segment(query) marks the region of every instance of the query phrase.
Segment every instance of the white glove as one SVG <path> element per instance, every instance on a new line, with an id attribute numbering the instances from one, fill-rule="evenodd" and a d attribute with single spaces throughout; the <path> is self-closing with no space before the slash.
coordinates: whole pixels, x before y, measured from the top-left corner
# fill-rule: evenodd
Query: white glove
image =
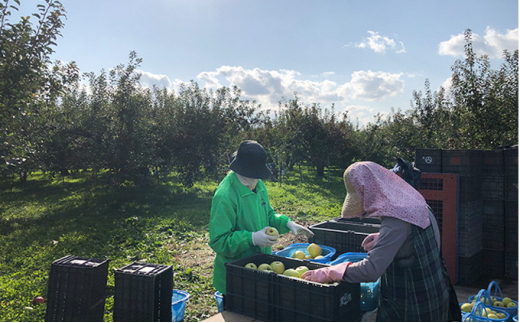
<path id="1" fill-rule="evenodd" d="M 264 227 L 264 228 L 256 232 L 252 232 L 252 240 L 254 245 L 262 248 L 269 247 L 273 245 L 277 242 L 278 238 L 278 236 L 272 236 L 268 235 L 264 232 L 270 227 Z"/>
<path id="2" fill-rule="evenodd" d="M 363 240 L 363 241 L 361 245 L 364 249 L 365 251 L 369 251 L 374 246 L 378 239 L 379 235 L 379 233 L 373 233 L 369 235 Z"/>
<path id="3" fill-rule="evenodd" d="M 312 231 L 308 229 L 303 226 L 298 224 L 293 221 L 289 221 L 287 224 L 287 226 L 295 236 L 298 235 L 303 235 L 307 237 L 313 237 L 314 235 Z"/>

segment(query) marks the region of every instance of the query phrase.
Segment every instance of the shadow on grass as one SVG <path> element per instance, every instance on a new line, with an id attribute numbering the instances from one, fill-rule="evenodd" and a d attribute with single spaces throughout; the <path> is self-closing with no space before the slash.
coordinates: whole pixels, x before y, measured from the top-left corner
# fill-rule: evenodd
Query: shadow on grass
<path id="1" fill-rule="evenodd" d="M 11 190 L 1 192 L 0 227 L 0 240 L 4 243 L 3 254 L 9 258 L 16 257 L 16 250 L 26 250 L 30 247 L 38 246 L 43 247 L 51 246 L 53 250 L 52 254 L 75 254 L 91 257 L 107 257 L 126 248 L 142 248 L 143 243 L 154 244 L 150 239 L 165 238 L 182 238 L 187 232 L 206 233 L 209 216 L 212 194 L 211 190 L 204 187 L 193 188 L 188 190 L 169 184 L 152 187 L 143 187 L 113 188 L 102 185 L 93 186 L 89 181 L 81 181 L 58 183 L 45 178 L 28 181 L 23 187 L 18 185 Z"/>

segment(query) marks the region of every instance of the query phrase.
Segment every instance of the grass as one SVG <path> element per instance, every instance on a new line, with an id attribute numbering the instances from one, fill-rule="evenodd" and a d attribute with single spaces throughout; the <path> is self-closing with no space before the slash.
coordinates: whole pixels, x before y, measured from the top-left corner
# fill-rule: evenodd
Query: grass
<path id="1" fill-rule="evenodd" d="M 0 321 L 44 321 L 45 305 L 32 305 L 32 299 L 37 296 L 46 297 L 48 275 L 52 261 L 69 254 L 85 257 L 105 258 L 110 260 L 104 321 L 112 321 L 112 314 L 114 287 L 113 268 L 120 268 L 135 261 L 171 265 L 174 271 L 174 288 L 187 291 L 191 296 L 186 308 L 185 321 L 200 321 L 217 313 L 213 287 L 211 282 L 213 253 L 208 246 L 208 223 L 213 193 L 217 186 L 217 182 L 201 182 L 188 189 L 182 187 L 173 177 L 159 185 L 141 188 L 132 187 L 116 188 L 92 182 L 86 174 L 77 174 L 73 177 L 54 179 L 43 174 L 32 174 L 26 184 L 15 183 L 12 189 L 9 182 L 0 182 L 0 274 Z M 315 177 L 309 169 L 303 167 L 290 172 L 283 179 L 282 185 L 273 181 L 266 181 L 272 205 L 278 213 L 286 214 L 297 221 L 308 224 L 316 223 L 339 216 L 345 193 L 340 170 L 333 170 L 328 178 Z M 29 306 L 34 310 L 23 310 Z"/>

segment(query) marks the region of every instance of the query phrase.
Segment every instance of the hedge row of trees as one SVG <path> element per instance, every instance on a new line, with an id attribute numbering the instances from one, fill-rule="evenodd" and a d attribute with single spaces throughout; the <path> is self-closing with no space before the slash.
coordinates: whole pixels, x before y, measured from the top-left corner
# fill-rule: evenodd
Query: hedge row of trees
<path id="1" fill-rule="evenodd" d="M 280 101 L 280 109 L 276 112 L 263 111 L 257 102 L 241 99 L 241 90 L 236 87 L 223 87 L 213 91 L 199 87 L 196 82 L 187 83 L 177 92 L 155 87 L 151 89 L 140 87 L 137 70 L 142 60 L 132 51 L 127 64 L 118 66 L 108 72 L 80 74 L 78 67 L 73 63 L 66 65 L 51 63 L 49 59 L 66 13 L 58 1 L 46 0 L 33 16 L 38 22 L 32 25 L 28 16 L 15 24 L 8 23 L 10 11 L 17 8 L 6 0 L 0 6 L 0 142 L 0 171 L 3 176 L 19 174 L 22 181 L 29 172 L 38 170 L 65 175 L 72 171 L 89 170 L 94 177 L 102 171 L 112 184 L 119 185 L 128 181 L 141 185 L 175 172 L 186 186 L 191 186 L 195 181 L 210 177 L 220 179 L 228 164 L 230 155 L 243 139 L 254 139 L 263 144 L 277 170 L 305 163 L 315 167 L 318 175 L 323 175 L 326 167 L 335 166 L 343 168 L 358 160 L 370 160 L 392 167 L 397 156 L 413 161 L 415 149 L 419 147 L 473 149 L 489 149 L 518 143 L 518 50 L 513 53 L 505 52 L 500 70 L 491 69 L 488 57 L 476 55 L 472 48 L 471 31 L 466 31 L 466 57 L 453 64 L 453 84 L 449 91 L 443 89 L 432 91 L 426 79 L 424 92 L 414 91 L 410 109 L 393 111 L 388 116 L 378 115 L 373 123 L 360 127 L 352 122 L 347 112 L 336 114 L 333 106 L 324 109 L 317 103 L 304 103 L 296 93 L 294 99 Z M 89 87 L 81 86 L 83 80 L 88 80 Z"/>

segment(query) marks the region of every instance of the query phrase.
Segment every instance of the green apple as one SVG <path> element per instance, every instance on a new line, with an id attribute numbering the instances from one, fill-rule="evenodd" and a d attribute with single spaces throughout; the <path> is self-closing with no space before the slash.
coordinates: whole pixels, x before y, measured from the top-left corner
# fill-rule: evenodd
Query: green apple
<path id="1" fill-rule="evenodd" d="M 504 304 L 503 303 L 499 301 L 495 301 L 493 304 L 493 306 L 498 307 L 504 307 Z"/>
<path id="2" fill-rule="evenodd" d="M 509 308 L 516 307 L 517 306 L 516 303 L 515 304 L 512 300 L 511 302 L 507 304 L 508 309 Z"/>
<path id="3" fill-rule="evenodd" d="M 246 268 L 257 269 L 257 268 L 256 264 L 252 263 L 249 263 L 245 265 Z"/>
<path id="4" fill-rule="evenodd" d="M 278 274 L 282 274 L 285 270 L 285 265 L 280 261 L 273 261 L 270 265 L 272 269 L 272 271 L 276 272 Z"/>
<path id="5" fill-rule="evenodd" d="M 321 255 L 322 253 L 322 248 L 318 245 L 314 243 L 311 243 L 307 248 L 307 250 L 312 257 L 314 258 Z"/>
<path id="6" fill-rule="evenodd" d="M 264 264 L 260 264 L 258 267 L 258 270 L 265 271 L 267 270 L 272 271 L 272 269 L 270 265 L 266 263 L 262 263 Z"/>
<path id="7" fill-rule="evenodd" d="M 300 276 L 298 272 L 294 269 L 286 269 L 283 273 L 283 275 L 292 277 L 296 277 L 299 278 Z"/>
<path id="8" fill-rule="evenodd" d="M 279 233 L 277 229 L 272 227 L 269 227 L 265 232 L 267 235 L 274 236 L 278 237 L 279 235 Z"/>
<path id="9" fill-rule="evenodd" d="M 304 251 L 298 250 L 294 252 L 292 256 L 294 258 L 301 259 L 305 259 L 305 253 L 303 252 Z"/>
<path id="10" fill-rule="evenodd" d="M 512 302 L 512 299 L 508 297 L 504 297 L 502 300 L 503 305 L 506 307 L 508 306 L 508 304 Z"/>
<path id="11" fill-rule="evenodd" d="M 320 259 L 324 257 L 321 255 L 317 255 L 319 256 L 314 257 L 314 259 Z"/>
<path id="12" fill-rule="evenodd" d="M 309 268 L 306 266 L 300 266 L 294 269 L 299 273 L 300 278 L 301 276 L 304 272 L 309 271 Z"/>

